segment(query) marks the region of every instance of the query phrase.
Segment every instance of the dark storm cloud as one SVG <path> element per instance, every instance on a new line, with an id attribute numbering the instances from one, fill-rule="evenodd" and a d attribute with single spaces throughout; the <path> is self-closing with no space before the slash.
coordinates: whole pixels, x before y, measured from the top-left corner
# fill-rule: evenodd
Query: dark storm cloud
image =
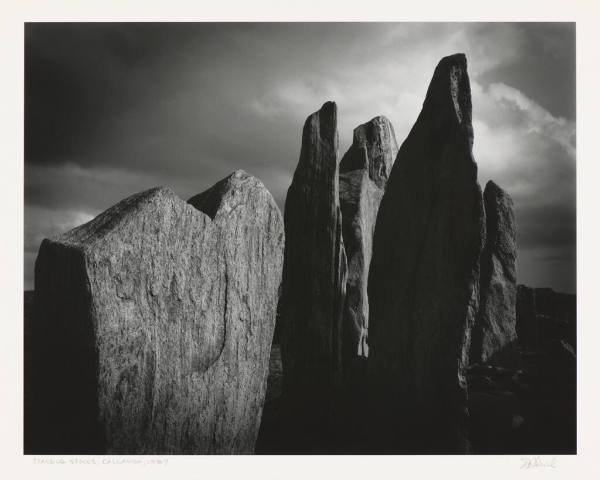
<path id="1" fill-rule="evenodd" d="M 170 76 L 168 62 L 177 60 L 178 49 L 174 46 L 187 43 L 192 33 L 187 26 L 160 26 L 149 24 L 120 25 L 116 24 L 28 24 L 25 31 L 26 115 L 26 161 L 37 162 L 61 161 L 63 157 L 77 153 L 82 155 L 79 161 L 84 162 L 93 157 L 90 145 L 94 146 L 104 127 L 121 112 L 136 108 L 152 99 L 167 95 Z M 203 45 L 202 36 L 210 37 L 210 27 L 199 32 L 198 44 Z"/>
<path id="2" fill-rule="evenodd" d="M 576 244 L 576 226 L 574 222 L 575 215 L 575 211 L 572 206 L 564 205 L 558 205 L 554 206 L 528 207 L 519 209 L 517 218 L 518 232 L 518 243 L 520 248 L 527 249 L 532 249 L 542 245 L 545 247 L 569 247 L 573 252 Z M 546 257 L 559 258 L 564 258 L 564 255 L 549 255 Z"/>
<path id="3" fill-rule="evenodd" d="M 393 122 L 398 142 L 403 142 L 418 114 L 435 65 L 442 56 L 463 50 L 468 56 L 473 95 L 476 158 L 482 185 L 491 177 L 513 196 L 519 228 L 519 280 L 573 291 L 574 281 L 564 281 L 574 269 L 574 240 L 575 223 L 574 24 L 370 24 L 359 23 L 177 24 L 27 24 L 25 33 L 26 101 L 25 187 L 26 285 L 31 286 L 33 261 L 41 238 L 67 230 L 129 195 L 158 184 L 170 186 L 184 199 L 196 194 L 239 167 L 262 179 L 281 207 L 299 156 L 302 121 L 325 101 L 334 99 L 338 104 L 341 154 L 350 145 L 353 127 L 383 113 Z"/>
<path id="4" fill-rule="evenodd" d="M 27 70 L 26 95 L 26 162 L 31 165 L 63 165 L 70 162 L 85 167 L 101 166 L 153 172 L 167 183 L 179 186 L 180 178 L 192 175 L 216 181 L 240 166 L 257 175 L 267 171 L 267 176 L 278 178 L 292 173 L 299 143 L 297 118 L 259 119 L 248 100 L 266 95 L 270 84 L 277 81 L 277 65 L 284 65 L 286 54 L 282 51 L 266 56 L 267 50 L 274 46 L 252 39 L 262 28 L 251 24 L 231 25 L 226 28 L 211 24 L 129 25 L 87 25 L 35 24 L 28 26 L 26 38 Z M 46 195 L 42 190 L 31 187 L 25 182 L 32 201 Z M 272 192 L 281 204 L 285 192 L 278 184 Z M 283 34 L 285 26 L 273 25 L 268 28 Z M 298 30 L 293 37 L 301 41 L 300 28 L 293 26 L 291 30 Z M 307 115 L 316 106 L 310 105 L 298 117 Z M 210 185 L 200 180 L 198 188 Z M 57 192 L 66 202 L 67 196 Z"/>

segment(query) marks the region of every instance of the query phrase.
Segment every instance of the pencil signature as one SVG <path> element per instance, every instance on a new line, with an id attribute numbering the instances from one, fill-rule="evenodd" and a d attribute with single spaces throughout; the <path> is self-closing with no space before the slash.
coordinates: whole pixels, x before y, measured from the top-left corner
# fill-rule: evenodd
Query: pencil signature
<path id="1" fill-rule="evenodd" d="M 537 456 L 533 457 L 521 457 L 521 469 L 542 468 L 557 468 L 557 461 L 556 457 L 548 458 L 544 458 Z"/>

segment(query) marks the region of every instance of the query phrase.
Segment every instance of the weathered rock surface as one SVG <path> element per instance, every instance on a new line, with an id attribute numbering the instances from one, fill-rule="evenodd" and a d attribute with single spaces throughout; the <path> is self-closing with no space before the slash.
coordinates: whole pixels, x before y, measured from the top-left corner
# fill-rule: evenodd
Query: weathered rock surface
<path id="1" fill-rule="evenodd" d="M 369 312 L 367 288 L 369 267 L 371 263 L 373 234 L 380 202 L 398 149 L 392 125 L 387 118 L 380 116 L 354 129 L 353 143 L 340 162 L 339 189 L 340 187 L 340 203 L 343 221 L 343 237 L 348 266 L 343 325 L 343 351 L 345 369 L 353 368 L 352 364 L 358 358 L 368 358 L 368 324 Z"/>
<path id="2" fill-rule="evenodd" d="M 337 108 L 334 102 L 326 102 L 319 111 L 308 117 L 304 125 L 300 158 L 286 199 L 285 218 L 286 241 L 282 291 L 281 323 L 281 346 L 284 376 L 284 394 L 292 417 L 296 418 L 297 426 L 307 432 L 314 428 L 316 437 L 324 438 L 316 431 L 329 428 L 333 413 L 335 391 L 341 380 L 341 325 L 346 279 L 346 261 L 342 236 L 342 220 L 339 203 Z"/>
<path id="3" fill-rule="evenodd" d="M 486 215 L 486 239 L 480 262 L 480 306 L 473 332 L 470 359 L 470 363 L 492 363 L 496 365 L 515 365 L 518 361 L 516 323 L 516 299 L 517 295 L 516 276 L 516 228 L 511 197 L 491 180 L 486 185 L 483 196 Z"/>
<path id="4" fill-rule="evenodd" d="M 375 183 L 379 188 L 385 189 L 386 184 L 397 154 L 398 148 L 393 127 L 390 121 L 385 116 L 378 116 L 368 122 L 357 127 L 353 133 L 353 143 L 340 162 L 340 174 L 356 170 L 367 170 L 369 179 Z"/>
<path id="5" fill-rule="evenodd" d="M 409 135 L 401 147 L 391 172 L 377 218 L 368 290 L 370 311 L 369 330 L 370 347 L 368 367 L 372 385 L 372 442 L 381 444 L 381 451 L 432 453 L 465 453 L 469 447 L 465 430 L 468 413 L 466 372 L 472 326 L 478 309 L 479 291 L 479 258 L 485 237 L 484 212 L 481 190 L 477 180 L 477 167 L 472 154 L 471 94 L 465 55 L 457 54 L 441 60 L 435 71 L 421 112 Z"/>
<path id="6" fill-rule="evenodd" d="M 44 426 L 38 450 L 65 453 L 155 454 L 252 453 L 261 418 L 282 268 L 284 235 L 282 217 L 271 195 L 257 179 L 239 170 L 204 193 L 184 202 L 167 188 L 155 188 L 129 197 L 89 222 L 57 238 L 43 241 L 36 264 L 37 347 L 42 361 L 38 363 L 37 396 L 44 395 L 44 402 L 37 404 Z"/>

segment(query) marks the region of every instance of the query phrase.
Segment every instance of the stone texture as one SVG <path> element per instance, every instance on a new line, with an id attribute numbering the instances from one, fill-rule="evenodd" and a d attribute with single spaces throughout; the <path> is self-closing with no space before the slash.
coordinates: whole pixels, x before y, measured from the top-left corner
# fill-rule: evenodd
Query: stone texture
<path id="1" fill-rule="evenodd" d="M 485 219 L 481 190 L 477 180 L 477 167 L 472 154 L 471 94 L 465 55 L 457 54 L 441 60 L 436 68 L 419 117 L 400 149 L 389 178 L 377 219 L 368 288 L 370 309 L 369 333 L 370 349 L 368 366 L 372 389 L 371 421 L 372 442 L 381 446 L 380 451 L 431 453 L 457 453 L 469 451 L 469 444 L 465 429 L 468 415 L 466 371 L 472 326 L 478 309 L 479 261 L 485 234 Z"/>
<path id="2" fill-rule="evenodd" d="M 491 363 L 499 365 L 516 365 L 518 361 L 516 323 L 516 299 L 517 295 L 516 276 L 516 227 L 511 196 L 490 180 L 486 186 L 483 197 L 486 216 L 486 241 L 481 257 L 480 298 L 480 306 L 473 332 L 470 359 L 470 363 Z"/>
<path id="3" fill-rule="evenodd" d="M 335 392 L 341 380 L 341 325 L 346 279 L 346 261 L 342 236 L 342 220 L 339 203 L 337 109 L 334 102 L 326 102 L 320 110 L 308 117 L 304 125 L 300 158 L 287 194 L 284 217 L 286 236 L 281 315 L 281 346 L 284 376 L 284 393 L 290 417 L 295 419 L 295 427 L 304 430 L 296 436 L 315 436 L 314 442 L 325 439 L 326 435 L 318 433 L 329 429 L 333 416 Z"/>
<path id="4" fill-rule="evenodd" d="M 340 174 L 355 170 L 367 170 L 369 178 L 380 188 L 384 189 L 397 154 L 398 148 L 393 127 L 390 121 L 384 116 L 378 116 L 368 122 L 357 127 L 353 133 L 353 143 L 340 162 Z"/>
<path id="5" fill-rule="evenodd" d="M 37 407 L 45 427 L 40 435 L 39 450 L 67 453 L 151 454 L 252 453 L 261 418 L 282 268 L 284 235 L 282 217 L 271 195 L 257 179 L 239 170 L 187 204 L 167 188 L 156 188 L 131 196 L 89 222 L 57 238 L 42 243 L 36 264 L 37 349 L 39 353 L 37 392 L 47 399 Z"/>
<path id="6" fill-rule="evenodd" d="M 369 312 L 367 288 L 369 267 L 371 260 L 373 234 L 380 202 L 398 149 L 392 125 L 387 118 L 380 116 L 354 129 L 353 143 L 340 162 L 340 203 L 343 221 L 343 237 L 348 266 L 343 325 L 343 352 L 345 369 L 352 368 L 356 358 L 368 358 L 368 324 Z"/>

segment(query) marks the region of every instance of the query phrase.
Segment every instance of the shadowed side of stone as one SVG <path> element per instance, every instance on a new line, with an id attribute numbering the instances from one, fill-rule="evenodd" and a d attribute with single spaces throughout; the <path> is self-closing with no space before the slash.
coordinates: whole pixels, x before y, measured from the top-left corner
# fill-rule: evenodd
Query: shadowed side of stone
<path id="1" fill-rule="evenodd" d="M 470 356 L 470 363 L 491 363 L 502 366 L 515 366 L 518 362 L 516 323 L 516 299 L 517 295 L 516 276 L 516 228 L 511 197 L 491 180 L 486 185 L 483 196 L 486 215 L 486 241 L 481 257 L 480 306 L 473 332 Z"/>
<path id="2" fill-rule="evenodd" d="M 77 248 L 45 239 L 42 243 L 35 266 L 35 284 L 33 317 L 30 322 L 28 374 L 30 385 L 28 393 L 30 408 L 26 415 L 25 443 L 29 448 L 28 454 L 104 453 L 104 429 L 99 417 L 99 407 L 97 393 L 98 369 L 98 352 L 95 344 L 91 294 L 83 251 Z"/>
<path id="3" fill-rule="evenodd" d="M 321 109 L 308 117 L 304 126 L 300 159 L 287 195 L 285 209 L 286 242 L 281 305 L 281 345 L 284 376 L 284 395 L 290 419 L 294 418 L 294 433 L 289 436 L 297 438 L 298 448 L 312 448 L 317 450 L 327 442 L 334 416 L 334 396 L 342 376 L 341 353 L 341 324 L 346 278 L 346 261 L 342 237 L 342 221 L 339 204 L 337 109 L 334 102 L 326 102 Z"/>
<path id="4" fill-rule="evenodd" d="M 466 433 L 467 405 L 466 371 L 472 326 L 478 309 L 479 259 L 485 236 L 485 221 L 481 190 L 477 181 L 477 167 L 472 154 L 471 94 L 465 55 L 457 54 L 441 60 L 434 73 L 420 115 L 398 153 L 381 203 L 374 234 L 372 259 L 368 287 L 370 312 L 369 330 L 370 348 L 368 369 L 372 387 L 371 423 L 373 447 L 383 451 L 430 453 L 458 453 L 468 451 L 469 445 Z"/>
<path id="5" fill-rule="evenodd" d="M 164 454 L 253 453 L 264 400 L 269 359 L 283 259 L 283 218 L 270 194 L 258 180 L 239 170 L 206 193 L 211 199 L 209 217 L 165 188 L 156 188 L 128 198 L 82 226 L 42 244 L 36 264 L 36 328 L 41 352 L 61 352 L 58 357 L 48 356 L 46 372 L 67 368 L 63 388 L 50 390 L 50 385 L 41 385 L 48 398 L 47 404 L 37 403 L 38 416 L 48 418 L 37 454 L 51 449 L 58 453 Z M 92 432 L 94 441 L 76 442 L 73 434 Z M 79 405 L 77 416 L 69 412 L 73 405 Z M 73 369 L 83 369 L 79 376 Z"/>

